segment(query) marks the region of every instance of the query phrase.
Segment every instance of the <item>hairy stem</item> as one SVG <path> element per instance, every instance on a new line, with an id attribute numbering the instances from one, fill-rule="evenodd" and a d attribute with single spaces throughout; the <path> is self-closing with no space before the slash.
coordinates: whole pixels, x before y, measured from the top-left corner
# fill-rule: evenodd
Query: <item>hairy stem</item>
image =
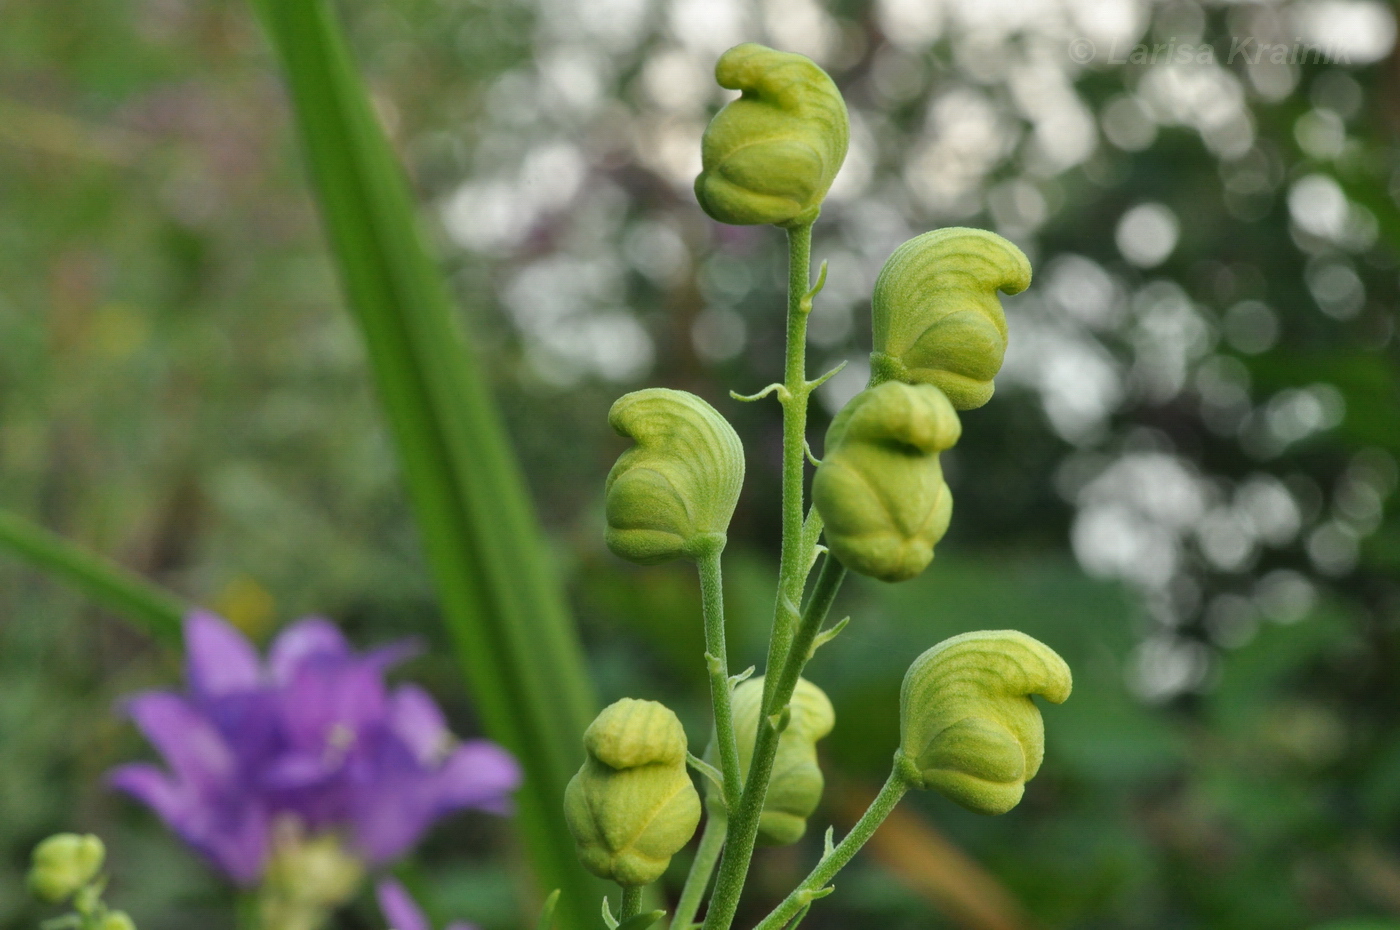
<path id="1" fill-rule="evenodd" d="M 620 907 L 617 919 L 621 923 L 640 913 L 643 893 L 643 886 L 623 886 Z"/>
<path id="2" fill-rule="evenodd" d="M 708 887 L 727 837 L 728 829 L 727 814 L 711 812 L 709 816 L 694 860 L 682 891 L 671 925 L 671 930 L 687 930 L 694 921 L 705 892 Z"/>
<path id="3" fill-rule="evenodd" d="M 737 803 L 741 790 L 736 738 L 732 710 L 732 691 L 729 679 L 723 601 L 721 562 L 722 549 L 718 545 L 699 557 L 697 563 L 700 577 L 707 656 L 706 660 L 710 675 L 711 695 L 726 805 L 731 806 Z"/>
<path id="4" fill-rule="evenodd" d="M 730 831 L 704 926 L 705 930 L 728 930 L 734 919 L 751 860 L 767 789 L 781 732 L 776 723 L 786 724 L 782 717 L 810 654 L 811 646 L 847 573 L 839 562 L 828 555 L 792 639 L 780 673 L 767 676 L 776 680 L 772 702 L 765 705 L 765 716 L 759 724 L 752 761 L 740 803 L 731 816 Z"/>
<path id="5" fill-rule="evenodd" d="M 848 863 L 888 816 L 908 789 L 908 785 L 900 773 L 897 763 L 878 795 L 854 827 L 829 853 L 825 854 L 805 880 L 768 916 L 757 925 L 753 930 L 780 930 L 822 894 L 833 877 Z"/>
<path id="6" fill-rule="evenodd" d="M 779 394 L 783 407 L 782 516 L 782 536 L 779 578 L 767 663 L 768 670 L 782 667 L 797 621 L 798 604 L 808 568 L 806 553 L 802 552 L 804 504 L 804 471 L 806 459 L 806 421 L 810 389 L 806 377 L 806 330 L 811 307 L 808 297 L 812 228 L 811 223 L 788 229 L 789 269 L 786 344 L 783 389 Z M 765 706 L 773 694 L 771 674 L 765 684 Z"/>

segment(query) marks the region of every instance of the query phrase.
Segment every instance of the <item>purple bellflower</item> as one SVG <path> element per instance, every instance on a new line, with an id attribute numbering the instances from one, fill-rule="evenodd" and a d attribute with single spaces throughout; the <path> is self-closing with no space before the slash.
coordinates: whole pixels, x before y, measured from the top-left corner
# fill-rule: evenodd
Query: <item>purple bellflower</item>
<path id="1" fill-rule="evenodd" d="M 129 698 L 124 709 L 167 764 L 127 764 L 110 772 L 109 783 L 150 806 L 171 828 L 241 886 L 255 885 L 265 873 L 281 825 L 289 823 L 305 834 L 338 834 L 349 852 L 374 867 L 403 855 L 437 819 L 455 810 L 471 807 L 504 814 L 521 776 L 517 763 L 504 749 L 486 740 L 456 741 L 432 697 L 414 685 L 387 688 L 384 672 L 417 650 L 411 643 L 397 643 L 356 654 L 333 623 L 317 617 L 295 622 L 274 640 L 265 665 L 250 642 L 224 620 L 205 612 L 193 612 L 185 621 L 187 692 L 146 692 Z"/>
<path id="2" fill-rule="evenodd" d="M 391 930 L 432 930 L 432 926 L 420 908 L 400 882 L 392 878 L 385 878 L 376 885 L 376 895 L 381 911 Z M 474 926 L 465 922 L 455 921 L 448 924 L 445 930 L 477 930 Z"/>

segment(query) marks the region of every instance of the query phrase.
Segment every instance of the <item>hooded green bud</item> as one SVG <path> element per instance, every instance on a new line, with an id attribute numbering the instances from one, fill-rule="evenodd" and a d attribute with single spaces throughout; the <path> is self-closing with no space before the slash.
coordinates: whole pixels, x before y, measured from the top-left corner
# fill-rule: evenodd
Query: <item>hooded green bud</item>
<path id="1" fill-rule="evenodd" d="M 48 837 L 37 845 L 32 854 L 32 865 L 28 877 L 29 887 L 34 895 L 45 902 L 58 903 L 74 895 L 97 877 L 105 857 L 105 846 L 97 836 L 62 833 Z"/>
<path id="2" fill-rule="evenodd" d="M 1001 814 L 1019 804 L 1026 782 L 1038 772 L 1045 751 L 1042 715 L 1029 696 L 1037 694 L 1058 705 L 1069 697 L 1072 685 L 1071 671 L 1057 653 L 1039 641 L 1017 630 L 969 632 L 943 641 L 918 657 L 907 672 L 901 690 L 901 770 L 910 787 L 935 789 L 966 808 L 983 814 Z"/>
<path id="3" fill-rule="evenodd" d="M 136 930 L 135 924 L 125 912 L 119 911 L 111 911 L 102 917 L 97 925 L 97 930 Z"/>
<path id="4" fill-rule="evenodd" d="M 744 478 L 744 453 L 739 437 L 723 416 L 701 398 L 683 391 L 655 388 L 629 393 L 613 403 L 608 420 L 617 432 L 636 441 L 636 446 L 623 453 L 608 475 L 606 483 L 607 545 L 619 557 L 643 564 L 656 564 L 684 556 L 693 558 L 711 548 L 723 546 Z"/>
<path id="5" fill-rule="evenodd" d="M 692 838 L 700 819 L 700 799 L 686 769 L 687 739 L 681 723 L 673 712 L 658 702 L 625 698 L 605 708 L 585 732 L 584 745 L 588 758 L 567 786 L 564 804 L 567 823 L 575 839 L 580 862 L 593 874 L 627 887 L 650 884 L 663 874 L 672 856 Z"/>
<path id="6" fill-rule="evenodd" d="M 835 722 L 834 711 L 828 698 L 820 688 L 806 679 L 800 679 L 790 702 L 791 716 L 787 727 L 780 736 L 759 826 L 758 840 L 767 845 L 786 845 L 796 842 L 804 835 L 808 819 L 818 806 L 824 787 L 824 778 L 817 760 L 816 743 L 831 732 Z M 764 678 L 760 676 L 742 682 L 734 690 L 732 703 L 741 778 L 746 778 L 752 760 L 762 708 Z M 707 796 L 712 805 L 723 806 L 723 799 L 718 789 L 712 784 Z M 717 765 L 713 739 L 705 759 Z"/>
<path id="7" fill-rule="evenodd" d="M 983 230 L 954 227 L 927 232 L 901 245 L 885 264 L 877 280 L 873 296 L 873 341 L 872 366 L 876 381 L 899 380 L 909 383 L 932 383 L 941 389 L 958 409 L 972 409 L 987 403 L 994 390 L 993 379 L 1002 364 L 1007 344 L 1007 327 L 997 290 L 1016 295 L 1030 285 L 1031 264 L 1021 250 L 1001 236 Z"/>
<path id="8" fill-rule="evenodd" d="M 737 225 L 770 224 L 793 226 L 813 221 L 845 157 L 849 140 L 849 121 L 843 98 L 829 76 L 805 56 L 778 51 L 750 42 L 725 51 L 716 65 L 716 80 L 724 88 L 741 90 L 742 96 L 726 105 L 709 124 L 702 139 L 702 171 L 695 183 L 696 196 L 704 210 L 718 221 Z"/>
<path id="9" fill-rule="evenodd" d="M 848 569 L 887 581 L 907 580 L 922 572 L 933 558 L 933 547 L 945 534 L 951 516 L 952 496 L 944 480 L 937 453 L 952 447 L 960 436 L 960 423 L 951 403 L 936 387 L 927 384 L 911 385 L 891 381 L 863 391 L 841 410 L 828 429 L 824 458 L 814 477 L 813 500 L 825 524 L 826 542 L 831 551 Z"/>

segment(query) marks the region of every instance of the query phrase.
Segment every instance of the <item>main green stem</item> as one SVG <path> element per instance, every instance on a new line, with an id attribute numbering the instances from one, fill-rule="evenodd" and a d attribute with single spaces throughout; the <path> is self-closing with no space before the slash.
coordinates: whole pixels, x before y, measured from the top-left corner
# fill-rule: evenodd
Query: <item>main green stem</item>
<path id="1" fill-rule="evenodd" d="M 700 578 L 707 655 L 706 660 L 710 676 L 711 694 L 726 805 L 734 805 L 742 792 L 732 708 L 732 696 L 728 670 L 721 567 L 722 543 L 707 550 L 697 561 Z"/>
<path id="2" fill-rule="evenodd" d="M 780 930 L 816 899 L 840 870 L 848 863 L 888 816 L 908 789 L 907 782 L 901 777 L 897 763 L 874 801 L 847 835 L 829 853 L 825 855 L 804 881 L 768 916 L 757 925 L 753 930 Z"/>
<path id="3" fill-rule="evenodd" d="M 759 725 L 751 765 L 739 806 L 731 817 L 729 833 L 703 930 L 729 930 L 736 913 L 752 857 L 760 818 L 781 732 L 771 721 L 787 707 L 810 653 L 812 644 L 845 577 L 846 569 L 829 556 L 824 564 L 791 642 L 781 673 L 768 676 L 776 680 L 773 699 Z"/>
<path id="4" fill-rule="evenodd" d="M 809 295 L 812 227 L 811 223 L 788 229 L 789 270 L 786 342 L 783 389 L 779 394 L 783 409 L 782 510 L 782 538 L 778 588 L 766 667 L 770 671 L 782 667 L 798 620 L 798 604 L 808 568 L 808 555 L 803 549 L 804 485 L 807 409 L 811 388 L 806 379 L 806 330 L 811 307 Z M 768 706 L 774 692 L 774 682 L 770 673 L 765 681 L 764 704 Z"/>
<path id="5" fill-rule="evenodd" d="M 712 810 L 709 816 L 671 924 L 671 930 L 687 930 L 694 921 L 717 864 L 728 833 L 728 823 L 727 816 Z"/>
<path id="6" fill-rule="evenodd" d="M 788 229 L 789 277 L 784 381 L 778 394 L 783 406 L 782 546 L 773 627 L 770 638 L 763 699 L 764 719 L 760 721 L 749 771 L 738 806 L 731 805 L 729 831 L 703 930 L 728 930 L 735 918 L 750 864 L 780 733 L 769 721 L 787 707 L 815 637 L 845 574 L 833 561 L 824 568 L 805 611 L 799 613 L 798 606 L 811 563 L 811 550 L 804 529 L 804 468 L 806 460 L 806 419 L 808 399 L 815 386 L 806 379 L 806 328 L 811 309 L 810 266 L 812 228 L 810 223 Z"/>

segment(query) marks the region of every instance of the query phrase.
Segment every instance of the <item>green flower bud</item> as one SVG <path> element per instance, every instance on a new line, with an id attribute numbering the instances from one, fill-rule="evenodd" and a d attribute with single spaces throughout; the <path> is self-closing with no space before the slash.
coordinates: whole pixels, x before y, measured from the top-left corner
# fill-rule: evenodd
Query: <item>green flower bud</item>
<path id="1" fill-rule="evenodd" d="M 738 225 L 771 224 L 790 227 L 813 221 L 845 157 L 849 141 L 849 121 L 843 98 L 829 76 L 809 58 L 747 42 L 723 53 L 716 66 L 716 81 L 723 87 L 742 91 L 742 96 L 726 105 L 709 124 L 702 139 L 702 171 L 695 181 L 696 196 L 704 210 L 718 221 Z"/>
<path id="2" fill-rule="evenodd" d="M 937 453 L 952 447 L 960 436 L 960 423 L 951 403 L 938 388 L 928 384 L 908 385 L 894 380 L 865 390 L 840 411 L 828 429 L 824 459 L 816 472 L 812 490 L 814 502 L 825 524 L 826 542 L 832 553 L 850 570 L 891 582 L 910 579 L 922 572 L 933 558 L 933 547 L 945 534 L 951 516 L 952 498 L 943 476 Z"/>
<path id="3" fill-rule="evenodd" d="M 50 903 L 58 903 L 72 896 L 97 877 L 105 857 L 105 846 L 97 836 L 62 833 L 48 837 L 37 845 L 32 854 L 32 865 L 28 877 L 29 888 L 37 898 Z"/>
<path id="4" fill-rule="evenodd" d="M 97 926 L 97 930 L 136 930 L 135 924 L 125 912 L 119 911 L 111 911 L 102 917 Z"/>
<path id="5" fill-rule="evenodd" d="M 693 558 L 714 547 L 722 548 L 744 479 L 744 453 L 739 437 L 723 416 L 701 398 L 687 392 L 658 388 L 629 393 L 613 403 L 608 421 L 619 434 L 634 439 L 637 445 L 622 454 L 608 475 L 606 483 L 607 545 L 619 557 L 643 564 L 656 564 L 684 556 Z"/>
<path id="6" fill-rule="evenodd" d="M 1001 236 L 983 230 L 954 227 L 927 232 L 901 245 L 885 264 L 877 280 L 873 297 L 873 340 L 872 367 L 876 381 L 899 380 L 909 383 L 931 383 L 943 390 L 957 409 L 972 409 L 987 403 L 994 391 L 993 379 L 1002 365 L 1007 343 L 1007 327 L 997 290 L 1016 295 L 1030 285 L 1031 264 L 1021 250 Z"/>
<path id="7" fill-rule="evenodd" d="M 1030 696 L 1037 694 L 1058 705 L 1069 697 L 1072 685 L 1071 670 L 1054 650 L 1018 630 L 969 632 L 946 640 L 920 655 L 908 670 L 901 688 L 901 772 L 911 787 L 935 789 L 968 809 L 985 814 L 1005 813 L 1021 801 L 1025 783 L 1039 771 L 1045 749 L 1042 716 Z"/>
<path id="8" fill-rule="evenodd" d="M 791 715 L 789 724 L 780 736 L 759 826 L 758 841 L 767 845 L 786 845 L 796 842 L 804 835 L 808 819 L 818 806 L 824 787 L 824 778 L 817 760 L 816 743 L 831 732 L 835 721 L 834 711 L 828 698 L 820 688 L 806 679 L 799 680 L 790 703 Z M 741 778 L 746 778 L 752 760 L 762 708 L 764 678 L 760 676 L 742 682 L 734 690 L 732 703 Z M 711 785 L 707 796 L 711 804 L 723 808 L 723 799 L 717 787 Z M 717 752 L 713 739 L 705 758 L 717 766 Z"/>
<path id="9" fill-rule="evenodd" d="M 658 702 L 625 698 L 605 708 L 585 732 L 584 745 L 587 755 L 583 765 L 567 786 L 564 804 L 567 823 L 575 839 L 580 860 L 591 873 L 628 887 L 650 884 L 663 874 L 672 856 L 692 838 L 700 818 L 700 799 L 686 769 L 687 739 L 677 715 Z"/>

